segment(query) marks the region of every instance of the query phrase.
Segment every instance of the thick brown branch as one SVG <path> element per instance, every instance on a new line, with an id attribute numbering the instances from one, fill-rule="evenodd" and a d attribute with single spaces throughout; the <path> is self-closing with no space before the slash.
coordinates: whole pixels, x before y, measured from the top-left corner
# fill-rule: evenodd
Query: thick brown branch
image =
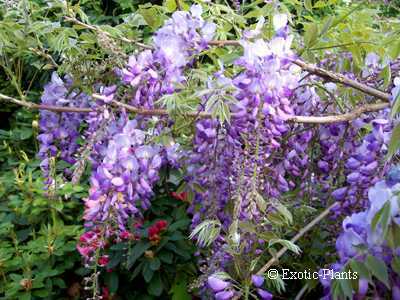
<path id="1" fill-rule="evenodd" d="M 383 109 L 389 107 L 389 103 L 377 103 L 375 104 L 367 104 L 359 107 L 348 113 L 338 115 L 320 116 L 288 116 L 286 120 L 296 123 L 301 123 L 320 124 L 344 122 L 354 120 L 362 114 L 368 112 L 378 111 Z M 0 95 L 0 99 L 31 109 L 46 110 L 56 112 L 64 112 L 87 113 L 94 111 L 90 108 L 68 107 L 53 106 L 51 105 L 42 105 L 20 100 L 1 94 Z M 120 102 L 114 100 L 111 104 L 117 107 L 124 107 L 127 111 L 148 116 L 167 116 L 171 113 L 164 109 L 147 109 L 139 108 Z M 189 117 L 208 118 L 213 116 L 210 113 L 204 112 L 187 112 L 182 114 Z M 96 99 L 104 99 L 103 95 L 93 94 L 92 97 Z"/>
<path id="2" fill-rule="evenodd" d="M 332 209 L 338 205 L 339 205 L 339 202 L 335 202 L 327 208 L 320 214 L 314 219 L 299 231 L 290 241 L 294 243 L 298 240 L 306 233 L 310 230 L 328 215 Z M 268 261 L 257 273 L 257 275 L 262 275 L 275 263 L 279 260 L 279 258 L 289 249 L 286 247 L 284 247 L 278 251 L 275 256 Z"/>

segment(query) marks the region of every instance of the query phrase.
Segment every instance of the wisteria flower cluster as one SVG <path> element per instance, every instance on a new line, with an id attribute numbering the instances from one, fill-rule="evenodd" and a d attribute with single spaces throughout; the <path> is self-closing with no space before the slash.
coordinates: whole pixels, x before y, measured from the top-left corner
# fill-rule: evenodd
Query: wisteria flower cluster
<path id="1" fill-rule="evenodd" d="M 382 271 L 388 274 L 387 282 L 383 282 L 375 281 L 376 289 L 372 292 L 374 296 L 379 298 L 387 293 L 388 290 L 392 292 L 392 299 L 400 299 L 399 286 L 400 278 L 396 271 L 391 268 L 398 257 L 400 248 L 399 244 L 393 241 L 389 241 L 387 234 L 388 230 L 396 230 L 400 225 L 400 204 L 399 200 L 400 184 L 399 167 L 395 167 L 390 170 L 385 180 L 380 181 L 370 188 L 368 192 L 369 203 L 366 210 L 347 216 L 344 220 L 342 226 L 342 232 L 336 242 L 336 247 L 339 257 L 339 261 L 333 266 L 333 270 L 340 271 L 353 260 L 363 264 L 372 257 L 375 260 L 382 262 L 383 266 L 387 265 L 389 269 Z M 359 290 L 354 292 L 354 296 L 363 297 L 369 292 L 368 285 L 374 283 L 368 281 L 365 274 L 359 274 Z M 332 293 L 331 288 L 331 280 L 323 280 L 323 284 L 328 295 Z"/>
<path id="2" fill-rule="evenodd" d="M 340 261 L 331 268 L 339 271 L 354 260 L 363 264 L 370 256 L 389 266 L 400 253 L 399 248 L 387 243 L 388 227 L 400 225 L 398 194 L 400 190 L 399 169 L 389 170 L 389 164 L 384 161 L 396 119 L 390 117 L 389 108 L 378 113 L 360 115 L 351 122 L 338 122 L 317 127 L 290 122 L 295 114 L 304 116 L 342 113 L 335 100 L 338 95 L 338 86 L 302 72 L 292 61 L 298 58 L 292 49 L 293 37 L 290 33 L 287 14 L 276 14 L 270 21 L 275 33 L 268 42 L 263 36 L 264 18 L 260 20 L 253 30 L 244 31 L 239 44 L 243 50 L 227 71 L 223 64 L 204 82 L 206 92 L 200 91 L 193 123 L 193 132 L 178 139 L 192 140 L 192 144 L 183 151 L 172 132 L 173 121 L 166 116 L 127 116 L 126 104 L 138 109 L 164 109 L 161 99 L 180 93 L 190 82 L 188 70 L 196 67 L 196 59 L 207 49 L 216 32 L 216 24 L 203 20 L 201 5 L 195 5 L 187 12 L 177 10 L 153 36 L 153 47 L 131 55 L 124 69 L 116 70 L 117 84 L 110 86 L 94 86 L 99 95 L 92 99 L 71 89 L 71 79 L 62 80 L 54 73 L 43 94 L 41 104 L 92 108 L 89 114 L 41 112 L 39 140 L 41 144 L 39 155 L 47 186 L 55 182 L 51 170 L 56 156 L 76 167 L 73 174 L 66 173 L 74 183 L 86 167 L 85 160 L 90 162 L 90 187 L 84 210 L 85 230 L 76 247 L 88 265 L 106 267 L 110 261 L 109 243 L 133 244 L 151 247 L 162 247 L 164 238 L 173 226 L 163 219 L 142 227 L 156 192 L 162 184 L 166 194 L 188 205 L 188 214 L 192 217 L 191 230 L 200 250 L 196 253 L 201 273 L 195 287 L 202 299 L 229 300 L 243 297 L 268 300 L 273 298 L 271 283 L 256 269 L 265 254 L 275 254 L 274 245 L 280 244 L 299 255 L 300 251 L 296 244 L 282 238 L 285 226 L 292 226 L 293 216 L 283 203 L 293 197 L 308 199 L 313 206 L 324 207 L 337 200 L 332 216 L 340 221 L 346 215 L 336 246 Z M 399 276 L 389 267 L 388 282 L 378 282 L 373 294 L 378 297 L 391 290 L 394 299 L 399 299 Z M 374 53 L 369 53 L 361 76 L 366 82 L 382 71 L 382 64 Z M 168 181 L 171 169 L 179 170 L 179 191 L 169 191 Z M 362 277 L 354 297 L 364 297 L 372 283 Z M 391 84 L 392 98 L 397 98 L 400 84 L 398 76 Z M 226 118 L 210 118 L 216 105 L 222 107 Z M 332 281 L 323 283 L 328 299 L 333 294 Z M 145 256 L 153 259 L 158 250 L 142 250 Z M 77 140 L 80 135 L 86 143 L 79 149 Z M 145 239 L 135 233 L 131 228 L 140 229 Z M 334 67 L 328 60 L 319 64 Z M 356 78 L 355 74 L 348 72 L 346 76 Z M 160 267 L 156 259 L 153 268 Z M 347 59 L 352 59 L 352 55 L 345 53 Z M 77 159 L 78 148 L 82 157 Z M 168 142 L 161 142 L 166 135 Z M 297 207 L 299 201 L 290 205 Z"/>
<path id="3" fill-rule="evenodd" d="M 62 160 L 69 164 L 73 164 L 76 160 L 75 155 L 79 147 L 77 142 L 79 135 L 79 130 L 84 114 L 65 112 L 59 113 L 44 110 L 40 112 L 40 119 L 39 123 L 40 133 L 38 137 L 40 144 L 38 156 L 42 160 L 40 166 L 46 179 L 45 186 L 50 187 L 54 185 L 55 179 L 51 172 L 52 165 L 54 166 L 54 159 L 58 157 Z M 85 94 L 72 90 L 72 82 L 70 78 L 62 79 L 54 72 L 49 83 L 45 87 L 41 100 L 42 104 L 46 105 L 64 107 L 88 107 L 88 98 Z M 69 170 L 65 170 L 66 175 L 70 175 Z"/>
<path id="4" fill-rule="evenodd" d="M 154 103 L 161 95 L 173 93 L 185 80 L 184 68 L 194 61 L 194 55 L 198 54 L 208 46 L 208 42 L 213 38 L 216 27 L 214 23 L 205 22 L 201 17 L 202 9 L 200 5 L 194 5 L 189 12 L 178 11 L 173 14 L 170 20 L 167 21 L 164 26 L 157 31 L 153 38 L 155 49 L 142 51 L 138 56 L 130 56 L 127 67 L 121 71 L 122 81 L 135 88 L 135 92 L 132 98 L 131 103 L 136 106 L 147 108 L 154 108 Z"/>
<path id="5" fill-rule="evenodd" d="M 144 145 L 145 133 L 137 128 L 137 122 L 134 120 L 126 120 L 120 132 L 114 134 L 108 145 L 102 164 L 99 165 L 91 178 L 91 188 L 89 193 L 89 197 L 86 202 L 86 209 L 84 217 L 86 221 L 87 226 L 92 226 L 98 223 L 108 222 L 117 224 L 121 230 L 125 229 L 125 222 L 131 216 L 135 216 L 139 212 L 137 207 L 139 200 L 142 209 L 147 209 L 150 205 L 150 198 L 153 194 L 152 189 L 152 185 L 158 180 L 158 171 L 161 166 L 161 157 L 157 148 L 149 145 Z"/>
<path id="6" fill-rule="evenodd" d="M 232 79 L 226 78 L 221 71 L 215 75 L 219 83 L 234 89 L 232 95 L 237 101 L 230 106 L 232 117 L 229 125 L 222 126 L 215 120 L 204 120 L 197 122 L 192 154 L 191 153 L 188 170 L 191 180 L 205 188 L 205 192 L 197 193 L 190 211 L 194 213 L 193 226 L 197 226 L 203 220 L 218 218 L 224 233 L 215 240 L 212 251 L 205 262 L 208 266 L 208 284 L 215 293 L 216 299 L 230 299 L 241 294 L 233 288 L 228 289 L 220 288 L 223 284 L 216 285 L 215 282 L 221 282 L 212 276 L 217 272 L 228 271 L 233 262 L 232 250 L 241 248 L 244 254 L 250 257 L 259 254 L 260 249 L 254 249 L 264 242 L 258 239 L 256 235 L 243 232 L 237 227 L 238 221 L 252 220 L 261 223 L 264 212 L 262 197 L 276 197 L 294 187 L 294 183 L 288 183 L 285 178 L 285 168 L 276 168 L 272 167 L 276 161 L 272 160 L 270 164 L 264 162 L 281 146 L 280 141 L 289 128 L 285 121 L 293 112 L 289 99 L 298 84 L 300 71 L 289 62 L 295 57 L 290 48 L 292 37 L 287 35 L 286 28 L 287 20 L 283 14 L 275 17 L 274 22 L 277 35 L 269 43 L 257 37 L 259 28 L 245 34 L 247 38 L 241 41 L 244 51 L 244 55 L 235 62 L 244 70 Z M 255 286 L 258 294 L 262 299 L 270 299 L 273 295 L 262 289 L 260 284 Z M 226 210 L 232 199 L 236 199 L 232 213 Z M 278 174 L 264 175 L 267 168 Z M 278 182 L 270 180 L 278 177 Z"/>

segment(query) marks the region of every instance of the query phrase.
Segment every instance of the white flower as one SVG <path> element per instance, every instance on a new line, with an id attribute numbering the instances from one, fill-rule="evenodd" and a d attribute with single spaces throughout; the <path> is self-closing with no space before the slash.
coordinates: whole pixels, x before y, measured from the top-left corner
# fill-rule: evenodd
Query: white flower
<path id="1" fill-rule="evenodd" d="M 287 25 L 288 19 L 288 18 L 286 14 L 278 14 L 273 17 L 273 26 L 276 32 L 277 31 L 281 29 Z"/>

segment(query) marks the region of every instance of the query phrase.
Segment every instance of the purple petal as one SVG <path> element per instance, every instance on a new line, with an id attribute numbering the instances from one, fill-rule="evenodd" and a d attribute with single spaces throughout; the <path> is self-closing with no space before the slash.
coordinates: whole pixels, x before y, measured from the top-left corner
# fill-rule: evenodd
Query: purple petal
<path id="1" fill-rule="evenodd" d="M 251 278 L 252 282 L 255 287 L 261 287 L 263 285 L 264 281 L 264 277 L 259 275 L 252 275 Z"/>
<path id="2" fill-rule="evenodd" d="M 224 291 L 216 293 L 215 298 L 217 300 L 227 300 L 231 299 L 234 295 L 234 292 L 232 291 Z"/>
<path id="3" fill-rule="evenodd" d="M 214 292 L 218 292 L 225 289 L 226 288 L 230 285 L 230 283 L 222 280 L 216 277 L 212 276 L 210 276 L 207 281 L 209 286 Z"/>
<path id="4" fill-rule="evenodd" d="M 261 298 L 261 299 L 265 300 L 269 300 L 273 298 L 273 295 L 267 291 L 262 289 L 257 289 L 257 292 Z"/>
<path id="5" fill-rule="evenodd" d="M 120 177 L 114 177 L 111 181 L 112 184 L 119 187 L 120 185 L 121 187 L 124 183 L 123 179 Z"/>

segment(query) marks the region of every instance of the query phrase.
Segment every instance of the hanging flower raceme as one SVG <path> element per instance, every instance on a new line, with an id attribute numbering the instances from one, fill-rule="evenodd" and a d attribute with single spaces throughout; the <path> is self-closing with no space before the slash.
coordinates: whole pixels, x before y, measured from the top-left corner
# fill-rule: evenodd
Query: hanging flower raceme
<path id="1" fill-rule="evenodd" d="M 341 143 L 338 139 L 336 146 L 331 138 L 332 134 L 326 138 L 327 144 L 331 150 L 329 155 L 319 162 L 319 168 L 326 174 L 332 173 L 333 169 L 340 170 L 342 169 L 341 161 L 345 160 L 344 166 L 344 170 L 346 177 L 346 182 L 340 187 L 332 192 L 332 197 L 340 202 L 340 205 L 335 208 L 334 218 L 340 215 L 347 215 L 352 212 L 364 210 L 368 205 L 368 190 L 370 185 L 376 183 L 387 171 L 384 162 L 385 155 L 387 154 L 388 145 L 393 125 L 393 121 L 388 120 L 389 111 L 384 111 L 379 118 L 370 120 L 366 119 L 359 119 L 352 123 L 347 129 L 342 124 Z M 368 124 L 372 128 L 371 132 L 363 136 L 360 141 L 357 136 L 362 128 Z M 331 181 L 326 184 L 325 191 L 330 190 L 332 185 L 338 184 Z M 339 160 L 338 154 L 338 150 L 342 152 L 341 160 Z M 327 158 L 336 162 L 328 164 Z"/>
<path id="2" fill-rule="evenodd" d="M 285 121 L 293 112 L 290 101 L 293 91 L 297 87 L 300 74 L 299 69 L 290 63 L 294 56 L 290 48 L 292 38 L 287 36 L 284 29 L 286 22 L 282 25 L 277 21 L 282 32 L 269 42 L 255 38 L 258 32 L 246 32 L 247 39 L 240 41 L 245 51 L 235 64 L 243 69 L 234 79 L 225 78 L 222 71 L 215 74 L 216 80 L 220 85 L 217 94 L 226 88 L 236 100 L 230 106 L 231 118 L 229 123 L 220 124 L 216 121 L 202 120 L 197 122 L 193 149 L 188 170 L 198 184 L 206 190 L 196 194 L 190 212 L 194 213 L 193 224 L 197 225 L 202 220 L 217 219 L 221 226 L 221 235 L 215 238 L 212 249 L 204 262 L 208 267 L 205 271 L 205 275 L 228 270 L 233 259 L 231 253 L 240 248 L 250 259 L 256 254 L 255 250 L 260 242 L 255 234 L 241 232 L 237 225 L 239 220 L 261 223 L 263 211 L 261 197 L 275 197 L 295 186 L 286 182 L 284 168 L 277 168 L 278 174 L 268 174 L 273 168 L 266 161 L 280 146 L 281 138 L 287 133 L 289 128 Z M 228 290 L 222 289 L 217 291 L 211 285 L 215 280 L 209 276 L 208 285 L 215 293 L 215 299 L 231 299 L 237 292 L 232 288 Z M 272 295 L 257 286 L 259 296 L 263 299 L 269 299 Z M 205 98 L 206 107 L 209 98 Z"/>
<path id="3" fill-rule="evenodd" d="M 87 121 L 88 125 L 85 136 L 90 146 L 90 158 L 92 165 L 91 185 L 88 197 L 85 202 L 85 224 L 88 230 L 100 230 L 106 239 L 111 236 L 115 236 L 119 239 L 131 239 L 126 222 L 130 218 L 140 217 L 142 212 L 150 207 L 150 200 L 153 195 L 153 186 L 158 180 L 158 173 L 162 165 L 179 166 L 182 153 L 178 144 L 172 140 L 164 145 L 145 143 L 145 136 L 151 132 L 152 136 L 162 135 L 163 131 L 163 120 L 140 116 L 136 116 L 135 120 L 129 120 L 125 113 L 111 109 L 110 104 L 117 96 L 117 85 L 99 89 L 103 97 L 97 97 L 92 104 L 93 112 L 89 113 Z M 179 84 L 185 82 L 184 69 L 193 62 L 193 56 L 207 47 L 207 43 L 213 36 L 216 25 L 204 21 L 201 16 L 201 6 L 193 6 L 190 12 L 175 12 L 172 17 L 154 36 L 154 50 L 146 50 L 130 58 L 126 68 L 117 72 L 121 76 L 122 82 L 129 85 L 129 91 L 126 95 L 130 104 L 137 107 L 150 109 L 155 108 L 155 103 L 161 96 L 174 92 Z M 163 228 L 154 227 L 149 234 L 152 242 L 157 242 L 158 232 L 164 230 L 165 225 L 156 223 Z"/>
<path id="4" fill-rule="evenodd" d="M 38 156 L 42 160 L 40 166 L 46 179 L 45 185 L 50 188 L 54 183 L 55 179 L 51 172 L 51 168 L 54 168 L 56 158 L 58 157 L 69 164 L 73 164 L 76 161 L 75 154 L 79 147 L 77 142 L 79 135 L 79 131 L 80 125 L 85 116 L 84 114 L 69 112 L 63 112 L 59 113 L 45 110 L 40 110 L 40 116 L 39 127 L 40 133 L 38 137 L 40 144 Z M 45 86 L 43 94 L 40 101 L 44 105 L 64 107 L 88 107 L 88 99 L 87 95 L 71 90 L 72 84 L 70 79 L 63 80 L 54 72 L 49 83 Z M 65 169 L 65 174 L 70 175 L 69 170 Z"/>
<path id="5" fill-rule="evenodd" d="M 338 252 L 340 261 L 331 268 L 339 272 L 347 265 L 352 266 L 351 261 L 355 261 L 361 264 L 365 264 L 367 260 L 377 262 L 387 266 L 393 266 L 399 254 L 399 244 L 389 237 L 388 232 L 400 229 L 400 207 L 399 200 L 400 184 L 399 167 L 395 167 L 390 170 L 386 179 L 378 182 L 368 190 L 368 196 L 369 202 L 366 210 L 350 215 L 344 219 L 342 232 L 336 242 L 336 248 Z M 400 282 L 400 276 L 390 267 L 384 272 L 389 274 L 386 282 L 375 282 L 374 296 L 378 298 L 386 294 L 386 296 L 390 290 L 393 294 L 393 299 L 398 299 L 398 286 Z M 354 296 L 363 297 L 367 294 L 369 281 L 365 274 L 359 274 L 359 290 L 354 292 Z M 332 280 L 321 280 L 327 294 L 331 292 Z M 328 295 L 326 299 L 330 299 Z"/>
<path id="6" fill-rule="evenodd" d="M 145 136 L 145 132 L 137 128 L 137 121 L 133 120 L 128 120 L 124 115 L 117 123 L 124 123 L 119 132 L 115 132 L 108 143 L 102 162 L 93 173 L 90 180 L 91 186 L 89 192 L 89 196 L 85 203 L 86 207 L 84 218 L 86 221 L 86 226 L 91 226 L 105 222 L 116 225 L 120 230 L 124 230 L 128 217 L 139 215 L 138 205 L 143 209 L 148 209 L 150 205 L 150 198 L 153 194 L 152 189 L 153 184 L 158 180 L 158 172 L 161 166 L 161 158 L 159 154 L 159 147 L 144 144 Z"/>
<path id="7" fill-rule="evenodd" d="M 155 34 L 153 38 L 155 49 L 143 51 L 139 55 L 130 57 L 126 68 L 122 70 L 122 80 L 136 89 L 131 102 L 135 106 L 147 108 L 153 108 L 155 101 L 165 94 L 171 94 L 185 81 L 184 70 L 188 65 L 194 61 L 194 55 L 198 54 L 207 47 L 209 41 L 213 38 L 216 26 L 214 23 L 205 22 L 201 17 L 202 9 L 200 5 L 194 5 L 189 12 L 177 11 L 172 16 Z"/>

